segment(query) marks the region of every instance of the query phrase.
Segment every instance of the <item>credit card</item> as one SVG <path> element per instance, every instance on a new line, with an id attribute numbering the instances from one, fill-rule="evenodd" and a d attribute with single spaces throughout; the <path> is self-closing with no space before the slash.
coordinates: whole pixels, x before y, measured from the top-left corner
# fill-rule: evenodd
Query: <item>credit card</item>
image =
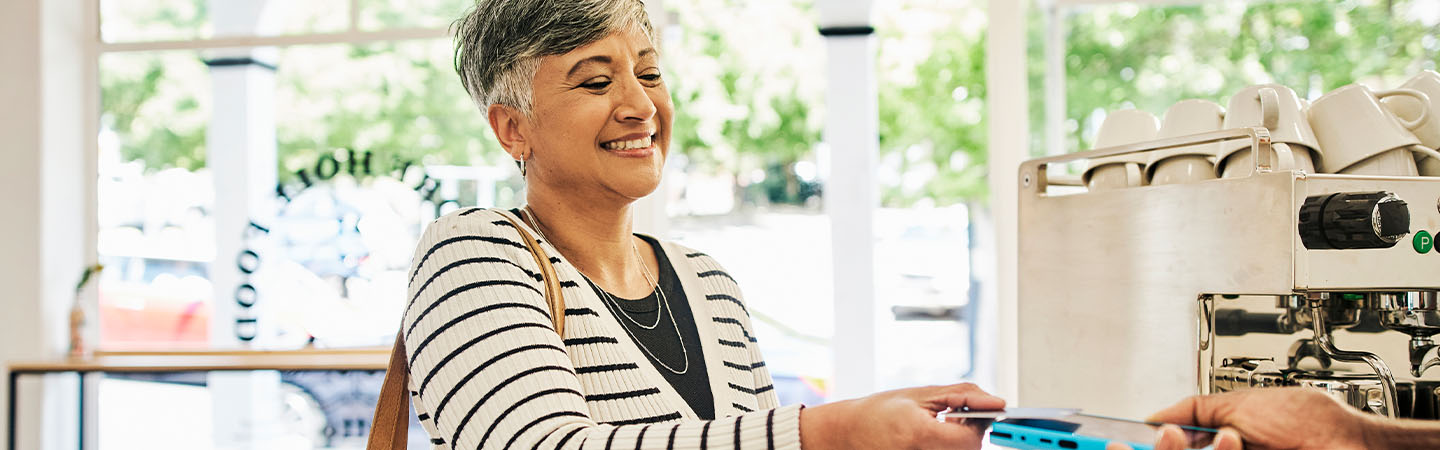
<path id="1" fill-rule="evenodd" d="M 1008 408 L 1000 410 L 974 410 L 954 411 L 946 413 L 943 417 L 950 418 L 987 418 L 991 419 L 1008 418 L 1055 418 L 1069 416 L 1079 413 L 1081 409 L 1073 408 Z"/>

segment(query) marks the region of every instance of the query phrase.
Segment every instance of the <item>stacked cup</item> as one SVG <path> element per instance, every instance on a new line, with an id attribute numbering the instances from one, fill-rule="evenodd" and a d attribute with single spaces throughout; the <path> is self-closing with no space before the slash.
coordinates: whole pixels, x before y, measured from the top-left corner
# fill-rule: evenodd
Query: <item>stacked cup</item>
<path id="1" fill-rule="evenodd" d="M 1276 84 L 1265 84 L 1246 87 L 1231 97 L 1222 128 L 1265 127 L 1270 131 L 1273 150 L 1278 157 L 1276 168 L 1282 170 L 1294 169 L 1314 173 L 1318 164 L 1314 162 L 1320 158 L 1321 144 L 1307 119 L 1306 106 L 1293 90 L 1285 86 Z M 1247 176 L 1254 172 L 1254 161 L 1249 141 L 1241 140 L 1224 141 L 1216 146 L 1216 174 L 1223 178 Z"/>
<path id="2" fill-rule="evenodd" d="M 1277 170 L 1389 176 L 1440 176 L 1440 114 L 1432 114 L 1440 104 L 1440 73 L 1428 70 L 1410 79 L 1399 89 L 1376 91 L 1357 83 L 1338 88 L 1311 102 L 1301 98 L 1291 88 L 1276 84 L 1252 85 L 1231 96 L 1227 109 L 1206 100 L 1185 100 L 1169 107 L 1162 123 L 1148 112 L 1132 109 L 1111 112 L 1102 124 L 1093 146 L 1104 148 L 1226 129 L 1260 126 L 1269 129 Z M 1253 156 L 1248 140 L 1233 140 L 1216 143 L 1092 159 L 1081 178 L 1091 192 L 1139 186 L 1185 183 L 1210 179 L 1248 176 L 1254 172 Z"/>
<path id="3" fill-rule="evenodd" d="M 1147 157 L 1144 153 L 1140 153 L 1092 159 L 1081 177 L 1089 192 L 1095 192 L 1144 185 L 1143 169 Z M 1149 112 L 1133 109 L 1111 112 L 1102 123 L 1094 144 L 1094 148 L 1104 148 L 1148 141 L 1156 138 L 1159 126 L 1159 120 Z"/>
<path id="4" fill-rule="evenodd" d="M 1310 122 L 1325 151 L 1324 169 L 1330 173 L 1397 176 L 1417 176 L 1418 172 L 1413 152 L 1435 153 L 1420 146 L 1421 142 L 1412 131 L 1418 129 L 1429 119 L 1430 97 L 1420 91 L 1406 88 L 1382 91 L 1374 91 L 1362 84 L 1351 84 L 1336 89 L 1315 100 L 1308 113 Z M 1403 119 L 1380 105 L 1383 99 L 1390 99 L 1392 107 L 1408 114 L 1412 119 Z M 1397 97 L 1407 97 L 1414 103 L 1400 102 Z"/>
<path id="5" fill-rule="evenodd" d="M 1440 176 L 1440 156 L 1432 150 L 1440 147 L 1440 119 L 1432 113 L 1437 105 L 1433 102 L 1440 101 L 1440 74 L 1430 70 L 1426 70 L 1403 84 L 1401 88 L 1422 92 L 1431 102 L 1422 102 L 1417 97 L 1396 95 L 1381 99 L 1382 105 L 1404 123 L 1413 122 L 1416 126 L 1410 129 L 1419 142 L 1423 149 L 1412 148 L 1417 159 L 1418 174 L 1422 176 Z"/>
<path id="6" fill-rule="evenodd" d="M 1149 157 L 1145 172 L 1145 178 L 1150 185 L 1177 184 L 1216 178 L 1213 160 L 1215 144 L 1202 144 L 1149 152 Z M 1171 106 L 1165 113 L 1158 135 L 1161 139 L 1215 131 L 1222 129 L 1225 113 L 1224 109 L 1214 102 L 1192 99 L 1179 102 Z"/>

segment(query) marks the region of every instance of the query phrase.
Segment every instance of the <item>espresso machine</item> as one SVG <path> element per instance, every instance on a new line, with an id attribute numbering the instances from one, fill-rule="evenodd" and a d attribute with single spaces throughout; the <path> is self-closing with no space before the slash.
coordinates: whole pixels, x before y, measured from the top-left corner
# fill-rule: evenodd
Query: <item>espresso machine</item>
<path id="1" fill-rule="evenodd" d="M 1266 127 L 1221 130 L 1026 161 L 1020 168 L 1018 340 L 1019 404 L 1079 408 L 1102 415 L 1142 418 L 1189 395 L 1282 386 L 1302 386 L 1322 390 L 1353 407 L 1391 417 L 1440 419 L 1440 361 L 1435 336 L 1440 332 L 1440 253 L 1432 239 L 1440 230 L 1440 178 L 1315 174 L 1287 167 L 1288 149 L 1272 144 Z M 1248 142 L 1255 170 L 1248 176 L 1090 192 L 1065 173 L 1077 162 L 1237 140 Z"/>

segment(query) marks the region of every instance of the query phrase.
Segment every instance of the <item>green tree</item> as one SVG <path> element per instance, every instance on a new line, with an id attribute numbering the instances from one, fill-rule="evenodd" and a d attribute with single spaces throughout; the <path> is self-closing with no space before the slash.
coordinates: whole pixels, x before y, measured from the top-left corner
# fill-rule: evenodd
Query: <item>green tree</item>
<path id="1" fill-rule="evenodd" d="M 150 171 L 174 167 L 194 170 L 206 166 L 205 134 L 209 113 L 208 79 L 204 77 L 205 66 L 190 54 L 169 52 L 152 54 L 113 54 L 101 58 L 101 126 L 114 132 L 122 160 L 143 160 Z"/>
<path id="2" fill-rule="evenodd" d="M 795 178 L 794 164 L 810 156 L 820 139 L 823 86 L 822 45 L 810 15 L 812 4 L 809 0 L 795 0 L 738 2 L 726 0 L 667 1 L 678 33 L 666 34 L 663 43 L 668 82 L 675 105 L 673 147 L 690 157 L 699 170 L 743 174 L 759 169 L 781 176 L 766 178 L 773 189 L 772 201 L 796 202 L 803 199 L 801 182 Z M 765 30 L 761 33 L 740 32 L 736 30 Z"/>
<path id="3" fill-rule="evenodd" d="M 899 163 L 899 178 L 887 184 L 882 180 L 882 204 L 905 207 L 924 198 L 941 205 L 961 202 L 983 202 L 987 197 L 987 126 L 985 118 L 986 85 L 983 11 L 974 2 L 951 4 L 911 0 L 896 5 L 895 10 L 881 16 L 878 29 L 879 36 L 878 109 L 881 159 Z M 898 55 L 922 55 L 908 58 Z"/>
<path id="4" fill-rule="evenodd" d="M 434 164 L 500 164 L 504 154 L 489 133 L 486 121 L 463 89 L 450 66 L 450 43 L 446 40 L 380 43 L 361 46 L 298 47 L 288 50 L 281 60 L 277 99 L 277 140 L 282 174 L 309 167 L 323 154 L 342 148 L 370 150 L 383 157 Z"/>
<path id="5" fill-rule="evenodd" d="M 277 154 L 282 177 L 293 177 L 293 170 L 311 167 L 320 155 L 344 148 L 374 151 L 384 157 L 435 164 L 466 164 L 498 161 L 500 156 L 482 116 L 478 114 L 451 68 L 449 39 L 361 44 L 289 47 L 261 59 L 271 59 L 278 68 L 276 83 Z M 211 87 L 203 55 L 194 51 L 107 55 L 101 62 L 102 124 L 117 134 L 122 159 L 143 161 L 149 171 L 171 168 L 198 169 L 206 165 L 205 137 L 209 124 Z M 191 37 L 208 23 L 205 0 L 164 0 L 143 8 L 107 11 L 107 29 L 122 37 L 147 37 L 147 29 L 163 30 L 164 36 Z M 404 25 L 401 15 L 379 5 L 370 5 L 381 27 Z M 435 10 L 456 10 L 456 0 L 432 0 L 419 17 L 432 25 Z"/>

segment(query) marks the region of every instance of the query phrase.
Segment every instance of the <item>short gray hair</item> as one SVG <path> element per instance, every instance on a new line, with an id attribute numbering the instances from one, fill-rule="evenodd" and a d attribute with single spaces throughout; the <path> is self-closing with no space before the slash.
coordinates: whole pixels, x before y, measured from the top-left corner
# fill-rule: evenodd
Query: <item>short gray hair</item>
<path id="1" fill-rule="evenodd" d="M 532 81 L 542 57 L 566 53 L 599 40 L 613 33 L 638 28 L 654 44 L 655 36 L 642 0 L 477 0 L 475 7 L 455 23 L 455 46 L 454 65 L 467 92 L 482 110 L 496 103 L 516 108 L 528 115 L 531 107 Z"/>

